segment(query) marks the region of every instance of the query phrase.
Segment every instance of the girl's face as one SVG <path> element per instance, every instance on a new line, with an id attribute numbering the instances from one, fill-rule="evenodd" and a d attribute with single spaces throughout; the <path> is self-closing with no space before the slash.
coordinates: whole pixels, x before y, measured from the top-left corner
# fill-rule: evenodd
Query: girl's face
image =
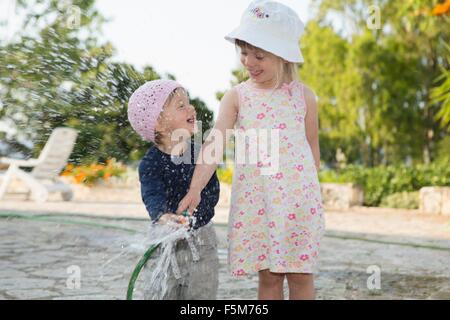
<path id="1" fill-rule="evenodd" d="M 268 52 L 261 49 L 248 47 L 244 46 L 246 47 L 241 47 L 240 54 L 240 60 L 242 64 L 249 73 L 250 76 L 253 81 L 260 84 L 269 82 L 270 83 L 272 82 L 277 83 L 277 68 L 279 61 L 278 57 Z"/>
<path id="2" fill-rule="evenodd" d="M 169 103 L 164 108 L 160 115 L 157 123 L 156 130 L 166 136 L 171 140 L 171 134 L 176 130 L 180 130 L 180 133 L 187 138 L 191 137 L 196 131 L 196 112 L 194 107 L 189 102 L 189 98 L 184 90 L 177 90 Z M 179 136 L 178 132 L 176 136 Z"/>

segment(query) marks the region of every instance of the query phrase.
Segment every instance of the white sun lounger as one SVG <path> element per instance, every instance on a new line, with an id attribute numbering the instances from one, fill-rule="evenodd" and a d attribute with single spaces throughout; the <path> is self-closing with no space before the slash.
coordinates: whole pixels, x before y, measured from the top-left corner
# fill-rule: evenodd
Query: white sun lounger
<path id="1" fill-rule="evenodd" d="M 33 200 L 37 202 L 45 202 L 48 198 L 49 193 L 54 192 L 61 192 L 64 201 L 70 201 L 74 195 L 71 186 L 60 179 L 59 174 L 66 165 L 75 143 L 78 134 L 75 129 L 67 128 L 55 128 L 43 149 L 38 159 L 33 159 L 23 160 L 8 158 L 0 158 L 0 163 L 9 165 L 7 170 L 0 185 L 0 200 L 2 199 L 13 178 L 19 179 L 26 185 Z M 27 172 L 21 169 L 21 167 L 32 167 L 32 172 Z"/>

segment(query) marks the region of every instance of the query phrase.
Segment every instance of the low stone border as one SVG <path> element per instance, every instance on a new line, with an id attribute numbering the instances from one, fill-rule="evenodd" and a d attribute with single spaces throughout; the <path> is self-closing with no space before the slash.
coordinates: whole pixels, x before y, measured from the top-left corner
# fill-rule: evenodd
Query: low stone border
<path id="1" fill-rule="evenodd" d="M 363 203 L 363 192 L 361 188 L 357 186 L 352 183 L 321 183 L 321 190 L 323 201 L 325 208 L 329 209 L 338 210 L 344 210 L 348 209 L 353 206 L 361 206 Z"/>
<path id="2" fill-rule="evenodd" d="M 422 187 L 419 192 L 420 196 L 420 208 L 421 212 L 429 214 L 450 215 L 450 187 L 430 187 Z"/>

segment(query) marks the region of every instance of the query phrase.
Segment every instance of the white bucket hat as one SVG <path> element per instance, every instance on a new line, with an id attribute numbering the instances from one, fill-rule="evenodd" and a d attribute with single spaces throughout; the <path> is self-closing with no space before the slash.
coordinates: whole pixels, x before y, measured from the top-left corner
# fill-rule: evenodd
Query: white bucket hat
<path id="1" fill-rule="evenodd" d="M 267 0 L 254 0 L 243 13 L 239 27 L 226 36 L 225 39 L 234 43 L 236 39 L 244 41 L 254 46 L 274 54 L 290 62 L 300 63 L 305 62 L 299 47 L 299 39 L 303 33 L 304 29 L 304 25 L 294 10 L 278 2 Z"/>

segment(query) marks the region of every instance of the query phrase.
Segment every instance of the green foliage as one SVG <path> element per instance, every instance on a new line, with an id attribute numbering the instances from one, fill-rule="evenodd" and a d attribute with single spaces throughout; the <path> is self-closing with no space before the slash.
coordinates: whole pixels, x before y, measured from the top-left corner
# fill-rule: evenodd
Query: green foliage
<path id="1" fill-rule="evenodd" d="M 397 165 L 387 166 L 380 166 L 369 168 L 357 165 L 351 165 L 339 170 L 326 170 L 319 172 L 319 177 L 321 182 L 347 183 L 351 182 L 360 186 L 364 192 L 364 204 L 370 206 L 378 206 L 384 198 L 392 194 L 404 191 L 418 191 L 421 187 L 428 186 L 450 186 L 450 168 L 448 161 L 440 161 L 426 165 L 422 164 L 414 166 Z"/>
<path id="2" fill-rule="evenodd" d="M 41 1 L 20 2 L 18 7 L 26 13 L 25 25 L 33 30 L 20 35 L 17 41 L 9 43 L 0 43 L 0 120 L 8 121 L 14 132 L 5 140 L 12 148 L 30 156 L 38 156 L 54 127 L 66 126 L 78 129 L 79 135 L 69 162 L 76 164 L 105 163 L 107 159 L 114 158 L 122 162 L 134 162 L 141 158 L 150 145 L 141 139 L 132 129 L 127 119 L 127 106 L 128 100 L 134 90 L 147 81 L 161 78 L 151 66 L 146 66 L 141 71 L 126 63 L 114 62 L 114 49 L 110 43 L 99 43 L 97 38 L 104 18 L 95 10 L 94 1 L 72 1 L 81 9 L 82 15 L 80 25 L 75 28 L 68 26 L 64 14 L 64 9 L 58 1 L 47 0 Z M 203 130 L 209 129 L 214 115 L 199 98 L 194 98 L 190 100 L 196 109 L 199 120 L 203 120 Z M 32 150 L 22 141 L 32 141 L 34 144 Z"/>
<path id="3" fill-rule="evenodd" d="M 400 192 L 389 195 L 382 199 L 380 206 L 383 207 L 395 208 L 414 209 L 419 209 L 419 191 L 414 192 Z"/>
<path id="4" fill-rule="evenodd" d="M 402 163 L 407 159 L 412 159 L 414 163 L 429 162 L 440 157 L 438 145 L 446 136 L 445 124 L 448 117 L 448 84 L 444 81 L 448 76 L 449 62 L 447 45 L 450 41 L 450 24 L 448 15 L 434 16 L 430 13 L 438 0 L 387 1 L 357 0 L 316 0 L 317 15 L 308 22 L 305 33 L 300 41 L 305 61 L 300 70 L 301 79 L 317 93 L 318 99 L 322 156 L 326 163 L 334 166 L 336 150 L 341 148 L 350 163 L 361 163 L 367 166 Z M 379 6 L 381 15 L 381 29 L 370 30 L 366 24 L 370 13 L 368 9 L 371 5 Z M 332 12 L 346 26 L 341 30 L 331 26 L 329 16 Z M 432 92 L 437 80 L 442 84 L 435 92 L 433 101 Z"/>
<path id="5" fill-rule="evenodd" d="M 439 120 L 442 127 L 447 129 L 447 131 L 450 131 L 450 73 L 450 69 L 442 68 L 442 74 L 436 79 L 436 83 L 442 83 L 433 89 L 431 95 L 433 103 L 442 103 L 439 111 L 436 115 L 436 120 Z M 450 45 L 446 44 L 448 54 L 450 54 Z M 447 64 L 450 65 L 450 57 L 447 57 Z"/>

